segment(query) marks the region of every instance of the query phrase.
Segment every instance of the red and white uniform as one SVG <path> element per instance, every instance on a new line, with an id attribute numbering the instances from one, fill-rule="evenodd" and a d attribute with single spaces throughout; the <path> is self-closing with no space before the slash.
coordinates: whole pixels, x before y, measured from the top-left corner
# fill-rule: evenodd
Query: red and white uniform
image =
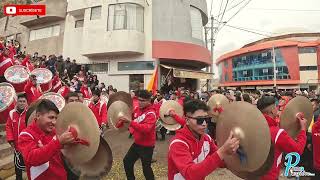
<path id="1" fill-rule="evenodd" d="M 4 76 L 4 74 L 6 70 L 7 69 L 12 66 L 13 66 L 13 64 L 12 59 L 7 57 L 3 56 L 4 55 L 0 53 L 0 76 Z"/>
<path id="2" fill-rule="evenodd" d="M 284 129 L 280 129 L 277 125 L 276 121 L 268 115 L 264 114 L 264 116 L 266 119 L 268 123 L 270 130 L 272 143 L 275 144 L 274 159 L 273 165 L 270 171 L 260 179 L 263 180 L 273 180 L 278 179 L 280 172 L 281 169 L 283 165 L 283 158 L 284 160 L 283 153 L 285 153 L 296 152 L 301 155 L 303 153 L 306 142 L 307 137 L 306 136 L 306 131 L 300 131 L 296 139 L 296 141 L 290 137 Z"/>
<path id="3" fill-rule="evenodd" d="M 39 86 L 34 86 L 31 81 L 27 81 L 29 82 L 25 85 L 24 90 L 27 96 L 28 105 L 29 104 L 30 104 L 35 101 L 38 100 L 39 97 L 41 97 L 42 93 L 41 87 Z"/>
<path id="4" fill-rule="evenodd" d="M 23 61 L 22 60 L 21 65 L 26 66 L 29 70 L 31 73 L 34 69 L 34 65 L 33 67 L 32 63 L 30 63 L 29 59 L 30 61 L 30 57 L 28 56 L 26 57 L 25 57 Z"/>
<path id="5" fill-rule="evenodd" d="M 14 109 L 9 112 L 9 116 L 6 123 L 6 137 L 8 142 L 14 142 L 15 148 L 17 150 L 19 150 L 17 144 L 18 146 L 18 137 L 21 131 L 22 132 L 26 127 L 25 120 L 26 112 L 26 108 L 21 114 L 15 109 Z"/>
<path id="6" fill-rule="evenodd" d="M 61 152 L 62 146 L 56 138 L 56 133 L 52 132 L 49 134 L 44 133 L 36 124 L 34 121 L 32 124 L 28 126 L 25 130 L 20 133 L 18 141 L 18 145 L 23 156 L 26 167 L 28 178 L 30 180 L 66 180 L 67 176 L 62 159 L 62 155 Z"/>
<path id="7" fill-rule="evenodd" d="M 70 87 L 66 86 L 64 86 L 60 88 L 57 93 L 60 94 L 65 98 L 66 98 L 69 93 L 70 91 L 71 93 L 71 91 Z"/>
<path id="8" fill-rule="evenodd" d="M 158 103 L 157 99 L 155 100 L 153 105 L 156 111 L 157 118 L 161 117 L 160 116 L 160 111 L 161 105 L 165 102 L 167 101 L 163 98 L 164 99 L 161 99 Z"/>
<path id="9" fill-rule="evenodd" d="M 224 163 L 216 152 L 218 148 L 217 147 L 214 142 L 209 135 L 206 134 L 201 137 L 200 140 L 196 139 L 192 133 L 186 125 L 181 129 L 176 132 L 176 136 L 172 140 L 169 146 L 168 159 L 168 180 L 203 180 L 211 173 L 216 169 L 224 166 Z"/>
<path id="10" fill-rule="evenodd" d="M 57 93 L 62 86 L 62 83 L 59 77 L 59 75 L 55 75 L 52 80 L 52 86 L 53 86 L 51 90 L 53 92 Z"/>
<path id="11" fill-rule="evenodd" d="M 90 88 L 83 86 L 81 86 L 80 91 L 83 95 L 83 99 L 84 98 L 90 99 L 92 97 L 92 93 L 90 89 Z"/>
<path id="12" fill-rule="evenodd" d="M 156 135 L 156 130 L 155 132 L 157 118 L 156 113 L 154 107 L 151 105 L 144 109 L 140 109 L 140 110 L 137 115 L 137 119 L 136 117 L 130 124 L 129 130 L 133 135 L 135 144 L 142 145 L 140 146 L 152 147 L 155 145 Z"/>
<path id="13" fill-rule="evenodd" d="M 95 104 L 92 102 L 90 102 L 89 107 L 91 109 L 95 116 L 97 120 L 99 126 L 103 125 L 102 124 L 102 123 L 107 124 L 107 108 L 106 103 L 102 102 L 100 100 Z"/>
<path id="14" fill-rule="evenodd" d="M 312 130 L 312 136 L 313 152 L 313 161 L 314 169 L 319 172 L 320 170 L 320 121 L 318 118 L 318 121 L 313 125 Z"/>

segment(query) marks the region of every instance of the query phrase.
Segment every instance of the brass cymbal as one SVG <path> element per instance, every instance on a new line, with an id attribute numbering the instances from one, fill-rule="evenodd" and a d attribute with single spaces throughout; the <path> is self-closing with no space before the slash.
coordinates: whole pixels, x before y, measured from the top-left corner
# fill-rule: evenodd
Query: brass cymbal
<path id="1" fill-rule="evenodd" d="M 94 157 L 89 161 L 80 165 L 74 166 L 69 162 L 67 162 L 67 166 L 77 175 L 82 177 L 82 179 L 98 179 L 108 174 L 111 169 L 113 160 L 113 157 L 111 149 L 107 142 L 104 138 L 100 137 L 100 142 L 98 150 Z"/>
<path id="2" fill-rule="evenodd" d="M 219 119 L 216 117 L 218 117 L 220 113 L 219 110 L 222 109 L 223 111 L 223 106 L 230 103 L 229 102 L 229 101 L 226 96 L 225 96 L 221 94 L 216 94 L 212 96 L 211 96 L 207 103 L 208 107 L 209 105 L 209 110 L 208 114 L 213 117 L 215 118 L 213 119 Z"/>
<path id="3" fill-rule="evenodd" d="M 165 128 L 170 131 L 175 131 L 181 128 L 181 125 L 178 123 L 172 125 L 164 123 L 160 118 L 159 120 L 160 124 Z"/>
<path id="4" fill-rule="evenodd" d="M 133 101 L 130 94 L 122 91 L 121 91 L 114 93 L 115 94 L 110 95 L 107 105 L 107 109 L 109 109 L 109 108 L 113 102 L 118 101 L 122 101 L 124 102 L 128 105 L 130 109 L 133 109 Z"/>
<path id="5" fill-rule="evenodd" d="M 183 116 L 183 107 L 176 101 L 172 100 L 168 100 L 161 105 L 160 110 L 160 117 L 163 123 L 165 123 L 167 125 L 176 125 L 177 123 L 173 118 L 169 116 L 164 116 L 170 111 L 168 110 L 173 109 L 177 115 L 182 116 Z"/>
<path id="6" fill-rule="evenodd" d="M 303 96 L 298 96 L 289 101 L 289 102 L 285 107 L 280 116 L 280 127 L 284 129 L 291 137 L 295 138 L 298 134 L 299 133 L 301 128 L 299 123 L 297 117 L 296 118 L 297 113 L 303 113 L 305 118 L 307 119 L 307 126 L 308 128 L 312 120 L 313 112 L 312 105 L 309 99 Z"/>
<path id="7" fill-rule="evenodd" d="M 89 144 L 88 146 L 80 144 L 69 145 L 64 147 L 62 151 L 63 154 L 70 163 L 76 165 L 81 164 L 87 162 L 92 159 L 98 150 L 100 133 L 97 121 L 94 115 L 90 109 L 82 103 L 77 102 L 73 102 L 67 104 L 62 110 L 58 116 L 56 124 L 56 131 L 57 135 L 60 135 L 66 131 L 67 131 L 69 126 L 70 126 L 76 129 L 79 138 L 87 141 Z"/>
<path id="8" fill-rule="evenodd" d="M 240 139 L 240 147 L 235 155 L 226 157 L 224 160 L 227 166 L 231 169 L 237 172 L 250 173 L 257 171 L 263 166 L 267 159 L 269 154 L 271 143 L 271 137 L 269 129 L 267 122 L 261 112 L 254 106 L 246 102 L 237 101 L 226 105 L 223 112 L 219 116 L 219 121 L 217 122 L 216 133 L 217 143 L 220 148 L 223 145 L 229 136 L 231 130 L 233 132 L 234 136 Z"/>
<path id="9" fill-rule="evenodd" d="M 111 123 L 113 128 L 114 128 L 120 132 L 127 131 L 129 126 L 129 123 L 122 123 L 124 124 L 120 127 L 118 126 L 120 122 L 119 123 L 119 119 L 120 117 L 124 117 L 127 119 L 132 120 L 132 111 L 129 107 L 125 102 L 119 100 L 112 103 L 108 110 L 107 119 L 108 117 L 108 122 L 110 122 Z"/>

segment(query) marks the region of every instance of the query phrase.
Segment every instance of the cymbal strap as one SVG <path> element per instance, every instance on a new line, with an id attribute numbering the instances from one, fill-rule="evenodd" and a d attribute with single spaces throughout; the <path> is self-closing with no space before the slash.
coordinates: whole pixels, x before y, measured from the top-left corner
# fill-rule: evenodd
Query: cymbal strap
<path id="1" fill-rule="evenodd" d="M 240 145 L 236 152 L 239 157 L 241 164 L 246 164 L 247 162 L 247 156 L 242 147 L 240 146 L 242 145 Z"/>
<path id="2" fill-rule="evenodd" d="M 214 107 L 213 109 L 213 113 L 214 112 L 222 113 L 223 112 L 223 108 L 221 107 Z"/>
<path id="3" fill-rule="evenodd" d="M 86 145 L 84 146 L 88 146 L 91 144 L 86 140 L 78 138 L 78 134 L 76 129 L 74 127 L 70 127 L 69 132 L 71 132 L 72 135 L 75 139 L 74 143 L 79 144 Z"/>

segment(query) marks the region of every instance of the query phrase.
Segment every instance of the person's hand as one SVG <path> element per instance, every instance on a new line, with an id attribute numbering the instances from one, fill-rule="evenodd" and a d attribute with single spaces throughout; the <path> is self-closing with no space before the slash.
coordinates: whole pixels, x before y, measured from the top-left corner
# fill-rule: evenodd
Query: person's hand
<path id="1" fill-rule="evenodd" d="M 176 114 L 176 113 L 174 109 L 170 109 L 166 115 L 168 115 L 172 117 Z"/>
<path id="2" fill-rule="evenodd" d="M 302 130 L 306 131 L 307 127 L 307 119 L 306 119 L 303 117 L 298 116 L 297 118 L 299 121 L 301 129 Z"/>
<path id="3" fill-rule="evenodd" d="M 15 149 L 15 145 L 13 141 L 12 141 L 8 143 L 10 144 L 10 146 L 14 149 Z"/>
<path id="4" fill-rule="evenodd" d="M 130 123 L 131 121 L 125 117 L 123 116 L 119 118 L 119 121 L 122 121 L 124 123 Z"/>
<path id="5" fill-rule="evenodd" d="M 58 139 L 61 145 L 72 144 L 75 140 L 75 139 L 72 134 L 71 131 L 70 133 L 68 129 L 67 131 L 62 134 L 58 137 Z"/>
<path id="6" fill-rule="evenodd" d="M 223 159 L 227 156 L 230 155 L 234 154 L 237 150 L 238 149 L 240 144 L 240 140 L 237 138 L 233 137 L 233 135 L 232 131 L 231 131 L 229 136 L 225 143 L 224 143 L 222 147 L 219 148 L 217 152 L 220 158 Z"/>

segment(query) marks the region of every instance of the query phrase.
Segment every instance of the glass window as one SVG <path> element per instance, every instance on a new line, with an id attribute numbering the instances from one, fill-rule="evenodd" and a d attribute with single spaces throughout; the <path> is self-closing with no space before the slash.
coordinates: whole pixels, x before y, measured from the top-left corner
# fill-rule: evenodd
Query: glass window
<path id="1" fill-rule="evenodd" d="M 118 71 L 122 71 L 139 70 L 154 70 L 154 62 L 152 61 L 137 61 L 133 62 L 118 62 Z"/>
<path id="2" fill-rule="evenodd" d="M 317 66 L 300 66 L 300 71 L 314 71 L 318 69 Z"/>
<path id="3" fill-rule="evenodd" d="M 228 74 L 225 74 L 225 81 L 228 81 Z"/>
<path id="4" fill-rule="evenodd" d="M 91 9 L 91 13 L 90 20 L 100 19 L 101 17 L 101 11 L 102 7 L 100 6 L 96 6 L 98 7 L 92 7 Z"/>
<path id="5" fill-rule="evenodd" d="M 144 26 L 144 11 L 142 6 L 136 4 L 128 3 L 123 3 L 125 4 L 121 4 L 109 5 L 108 27 L 108 30 L 123 30 L 121 29 L 135 30 L 143 32 Z"/>
<path id="6" fill-rule="evenodd" d="M 317 51 L 318 50 L 314 47 L 303 47 L 299 48 L 299 53 L 302 53 L 300 54 L 305 53 L 316 53 Z"/>
<path id="7" fill-rule="evenodd" d="M 129 88 L 130 92 L 132 90 L 139 90 L 144 89 L 144 75 L 142 74 L 131 74 L 133 75 L 129 75 Z"/>
<path id="8" fill-rule="evenodd" d="M 108 72 L 108 63 L 101 63 L 97 64 L 89 64 L 87 65 L 89 70 L 91 70 L 91 71 L 96 73 L 99 72 Z"/>
<path id="9" fill-rule="evenodd" d="M 82 20 L 76 20 L 75 23 L 75 28 L 80 28 L 84 26 L 84 19 L 80 19 Z"/>
<path id="10" fill-rule="evenodd" d="M 59 36 L 60 34 L 60 25 L 53 25 L 55 26 L 51 26 L 39 29 L 33 30 L 30 31 L 29 41 L 33 41 L 34 40 L 47 38 L 55 36 Z"/>
<path id="11" fill-rule="evenodd" d="M 191 6 L 190 9 L 190 15 L 191 25 L 192 33 L 192 37 L 195 38 L 202 40 L 203 40 L 203 28 L 202 19 L 202 15 L 199 9 L 196 8 Z"/>
<path id="12" fill-rule="evenodd" d="M 228 60 L 224 61 L 224 67 L 227 68 L 228 68 L 228 61 L 226 61 Z"/>

